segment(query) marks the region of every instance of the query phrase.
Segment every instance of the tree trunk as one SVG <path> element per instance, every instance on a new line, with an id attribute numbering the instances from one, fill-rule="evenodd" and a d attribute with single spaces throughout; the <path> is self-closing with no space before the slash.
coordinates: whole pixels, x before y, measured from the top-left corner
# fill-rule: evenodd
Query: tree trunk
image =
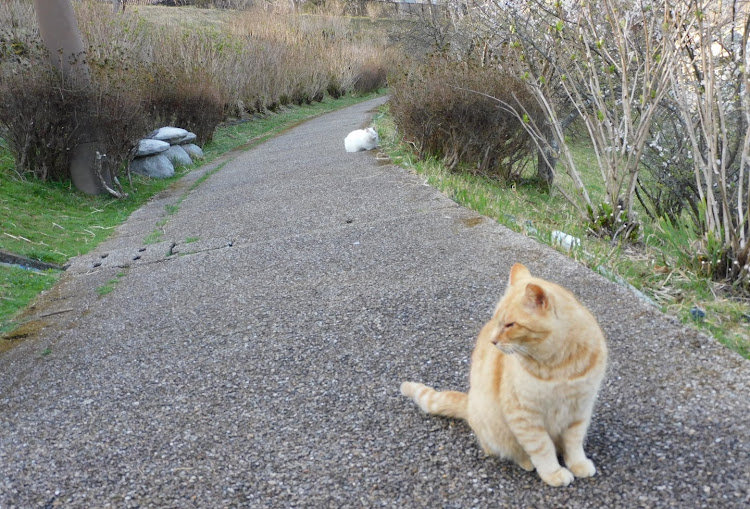
<path id="1" fill-rule="evenodd" d="M 36 14 L 42 39 L 50 55 L 50 62 L 63 76 L 66 81 L 72 83 L 77 87 L 86 88 L 90 83 L 89 69 L 84 59 L 84 46 L 78 29 L 76 17 L 70 0 L 32 0 Z M 76 188 L 87 194 L 100 194 L 106 191 L 96 172 L 96 128 L 92 125 L 82 126 L 83 137 L 75 147 L 71 147 L 72 156 L 69 170 L 72 181 Z M 107 183 L 111 183 L 111 175 L 102 176 Z"/>
<path id="2" fill-rule="evenodd" d="M 555 175 L 555 169 L 558 157 L 559 148 L 551 130 L 547 126 L 542 133 L 548 142 L 538 150 L 537 174 L 537 178 L 546 185 L 551 188 L 553 184 Z"/>

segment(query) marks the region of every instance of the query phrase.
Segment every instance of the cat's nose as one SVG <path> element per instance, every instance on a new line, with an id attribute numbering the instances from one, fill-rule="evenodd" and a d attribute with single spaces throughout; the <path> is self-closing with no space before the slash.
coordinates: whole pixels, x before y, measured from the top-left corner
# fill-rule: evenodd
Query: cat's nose
<path id="1" fill-rule="evenodd" d="M 493 345 L 497 345 L 500 340 L 500 336 L 502 331 L 502 328 L 499 320 L 493 320 L 493 328 L 491 338 L 491 342 Z"/>

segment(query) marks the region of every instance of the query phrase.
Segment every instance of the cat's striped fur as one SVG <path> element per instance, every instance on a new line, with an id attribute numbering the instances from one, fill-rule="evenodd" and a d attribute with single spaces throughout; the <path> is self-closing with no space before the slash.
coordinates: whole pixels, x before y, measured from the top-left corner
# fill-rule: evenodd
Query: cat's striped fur
<path id="1" fill-rule="evenodd" d="M 472 355 L 469 392 L 437 391 L 421 383 L 403 382 L 401 392 L 414 400 L 423 411 L 433 414 L 466 420 L 476 434 L 485 453 L 511 459 L 527 471 L 535 469 L 546 483 L 555 486 L 566 486 L 576 477 L 591 477 L 597 470 L 585 454 L 583 444 L 597 393 L 606 369 L 607 349 L 604 336 L 595 318 L 568 290 L 547 281 L 533 277 L 525 266 L 516 263 L 511 270 L 509 284 L 492 317 L 482 328 Z M 563 457 L 567 468 L 558 464 L 558 453 Z"/>

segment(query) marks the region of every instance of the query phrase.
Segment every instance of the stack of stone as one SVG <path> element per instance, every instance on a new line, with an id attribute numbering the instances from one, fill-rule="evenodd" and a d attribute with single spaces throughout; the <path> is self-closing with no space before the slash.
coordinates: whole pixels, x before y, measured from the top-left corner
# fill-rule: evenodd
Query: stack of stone
<path id="1" fill-rule="evenodd" d="M 190 165 L 193 161 L 204 157 L 202 149 L 193 143 L 196 139 L 196 135 L 184 129 L 173 127 L 163 127 L 153 132 L 145 138 L 139 141 L 134 158 L 130 165 L 130 170 L 140 174 L 158 178 L 165 178 L 173 176 L 175 172 L 174 167 Z"/>

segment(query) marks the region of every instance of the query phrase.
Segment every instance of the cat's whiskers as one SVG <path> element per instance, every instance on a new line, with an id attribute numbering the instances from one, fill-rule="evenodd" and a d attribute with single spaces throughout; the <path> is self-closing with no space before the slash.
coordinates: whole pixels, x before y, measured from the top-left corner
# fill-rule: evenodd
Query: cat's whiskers
<path id="1" fill-rule="evenodd" d="M 521 356 L 530 358 L 536 360 L 533 354 L 530 349 L 523 345 L 515 343 L 498 343 L 498 346 L 502 352 L 511 355 L 518 354 Z"/>
<path id="2" fill-rule="evenodd" d="M 494 345 L 501 351 L 501 352 L 507 355 L 513 355 L 516 353 L 516 349 L 514 344 L 510 343 L 505 343 L 499 342 Z"/>

